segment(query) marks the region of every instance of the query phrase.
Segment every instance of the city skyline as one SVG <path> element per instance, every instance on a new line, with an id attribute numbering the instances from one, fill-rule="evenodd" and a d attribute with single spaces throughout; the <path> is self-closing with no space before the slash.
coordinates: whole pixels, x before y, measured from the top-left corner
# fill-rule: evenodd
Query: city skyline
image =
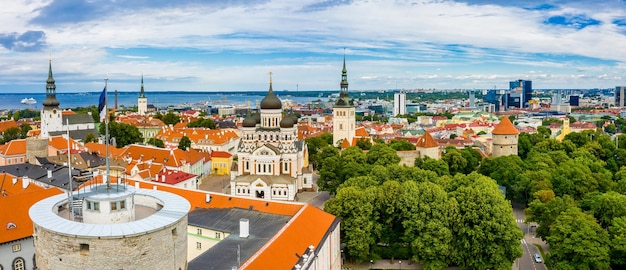
<path id="1" fill-rule="evenodd" d="M 0 92 L 33 93 L 45 91 L 48 63 L 50 57 L 58 92 L 100 91 L 104 83 L 103 78 L 109 77 L 109 87 L 123 91 L 139 91 L 141 74 L 145 79 L 146 91 L 181 90 L 225 91 L 266 90 L 271 70 L 275 89 L 300 90 L 338 90 L 344 52 L 346 56 L 350 90 L 402 89 L 507 88 L 509 80 L 533 80 L 533 88 L 609 88 L 626 83 L 626 50 L 620 47 L 626 40 L 626 5 L 620 0 L 600 4 L 583 1 L 506 1 L 496 4 L 479 0 L 455 1 L 298 1 L 217 1 L 186 0 L 173 3 L 166 1 L 53 1 L 13 1 L 4 5 L 0 23 Z"/>

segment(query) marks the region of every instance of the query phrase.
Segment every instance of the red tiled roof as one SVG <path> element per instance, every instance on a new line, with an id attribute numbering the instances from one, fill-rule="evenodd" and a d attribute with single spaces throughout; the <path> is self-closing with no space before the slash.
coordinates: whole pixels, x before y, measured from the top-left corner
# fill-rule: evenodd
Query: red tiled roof
<path id="1" fill-rule="evenodd" d="M 492 134 L 493 135 L 512 135 L 519 134 L 519 132 L 513 125 L 508 117 L 505 116 L 500 119 L 500 123 L 493 129 Z"/>
<path id="2" fill-rule="evenodd" d="M 157 174 L 157 176 L 153 181 L 153 182 L 157 182 L 169 184 L 173 185 L 190 179 L 196 176 L 197 175 L 186 173 L 181 171 L 167 170 L 163 170 Z"/>
<path id="3" fill-rule="evenodd" d="M 0 196 L 0 243 L 4 243 L 32 236 L 33 232 L 33 226 L 32 221 L 29 216 L 29 209 L 35 203 L 45 198 L 62 193 L 58 188 L 51 188 L 45 189 L 32 183 L 24 190 L 22 186 L 22 181 L 20 178 L 14 185 L 12 181 L 13 176 L 9 174 L 0 174 L 0 181 L 5 180 L 1 188 L 7 196 Z M 9 229 L 9 223 L 14 224 L 14 228 Z"/>
<path id="4" fill-rule="evenodd" d="M 7 129 L 13 127 L 17 128 L 18 127 L 17 123 L 13 120 L 8 120 L 4 121 L 0 121 L 0 133 L 2 133 Z"/>
<path id="5" fill-rule="evenodd" d="M 232 154 L 229 153 L 224 151 L 212 151 L 211 153 L 211 157 L 214 158 L 214 157 L 219 158 L 228 158 L 232 157 Z"/>
<path id="6" fill-rule="evenodd" d="M 430 134 L 429 132 L 425 132 L 421 138 L 420 138 L 416 144 L 416 147 L 423 148 L 431 148 L 438 147 L 439 145 Z"/>
<path id="7" fill-rule="evenodd" d="M 7 142 L 5 145 L 0 145 L 0 155 L 6 156 L 19 155 L 25 155 L 26 153 L 26 140 L 24 139 L 18 139 Z"/>

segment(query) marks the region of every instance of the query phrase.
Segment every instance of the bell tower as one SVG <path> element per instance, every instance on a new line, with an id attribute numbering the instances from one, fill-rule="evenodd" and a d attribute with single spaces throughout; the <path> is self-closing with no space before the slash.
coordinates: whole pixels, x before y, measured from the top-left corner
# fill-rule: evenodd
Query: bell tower
<path id="1" fill-rule="evenodd" d="M 61 131 L 63 130 L 62 115 L 61 111 L 59 108 L 60 102 L 56 98 L 56 86 L 52 71 L 51 64 L 51 58 L 49 61 L 49 69 L 48 78 L 46 84 L 46 97 L 43 103 L 43 107 L 41 113 L 41 130 L 40 137 L 45 138 L 50 137 L 50 132 Z"/>
<path id="2" fill-rule="evenodd" d="M 338 98 L 333 107 L 333 144 L 336 146 L 341 145 L 342 140 L 347 140 L 351 145 L 355 134 L 355 109 L 353 101 L 349 98 L 348 87 L 346 63 L 345 53 L 344 52 L 343 66 L 340 87 L 340 93 Z"/>

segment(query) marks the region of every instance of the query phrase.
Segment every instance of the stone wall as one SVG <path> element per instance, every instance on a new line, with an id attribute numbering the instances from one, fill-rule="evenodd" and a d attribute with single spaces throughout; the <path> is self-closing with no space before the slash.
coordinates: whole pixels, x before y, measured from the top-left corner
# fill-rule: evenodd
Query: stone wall
<path id="1" fill-rule="evenodd" d="M 413 167 L 414 165 L 415 158 L 417 158 L 420 156 L 420 152 L 416 150 L 411 150 L 407 151 L 397 151 L 396 153 L 400 158 L 401 159 L 399 165 L 401 166 L 405 165 L 409 167 Z"/>
<path id="2" fill-rule="evenodd" d="M 93 238 L 74 235 L 69 230 L 67 236 L 46 230 L 35 224 L 35 244 L 37 265 L 39 270 L 68 269 L 129 269 L 182 270 L 187 269 L 187 215 L 178 221 L 157 231 L 139 235 L 121 238 Z"/>

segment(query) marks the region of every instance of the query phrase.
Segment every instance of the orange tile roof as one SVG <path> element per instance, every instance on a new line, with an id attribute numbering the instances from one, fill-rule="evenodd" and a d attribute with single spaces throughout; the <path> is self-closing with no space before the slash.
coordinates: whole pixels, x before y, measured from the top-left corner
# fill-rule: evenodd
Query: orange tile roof
<path id="1" fill-rule="evenodd" d="M 107 145 L 98 143 L 91 142 L 85 144 L 85 148 L 90 152 L 95 153 L 101 156 L 105 156 L 106 152 L 106 146 Z M 117 148 L 111 145 L 109 145 L 109 153 L 110 157 L 115 158 L 120 157 L 124 150 L 123 148 Z"/>
<path id="2" fill-rule="evenodd" d="M 17 128 L 18 127 L 17 123 L 13 120 L 8 120 L 4 121 L 0 121 L 0 133 L 2 133 L 7 129 L 13 127 Z"/>
<path id="3" fill-rule="evenodd" d="M 347 139 L 343 139 L 341 145 L 341 147 L 342 149 L 347 148 L 351 146 L 349 141 Z"/>
<path id="4" fill-rule="evenodd" d="M 58 188 L 51 188 L 45 189 L 32 183 L 25 189 L 22 188 L 21 178 L 13 185 L 12 180 L 13 176 L 9 174 L 0 174 L 0 182 L 3 180 L 2 188 L 8 196 L 0 196 L 0 243 L 4 243 L 32 236 L 33 232 L 33 226 L 32 221 L 29 216 L 29 209 L 35 203 L 45 198 L 62 193 Z M 6 228 L 9 223 L 15 224 L 15 228 L 10 229 Z"/>
<path id="5" fill-rule="evenodd" d="M 421 138 L 417 141 L 416 146 L 416 147 L 423 148 L 430 148 L 439 147 L 439 145 L 430 134 L 429 132 L 425 132 Z"/>
<path id="6" fill-rule="evenodd" d="M 63 137 L 64 136 L 54 136 L 48 139 L 48 145 L 53 147 L 59 150 L 67 150 L 68 146 L 68 140 Z M 71 138 L 70 139 L 70 149 L 82 148 L 82 145 L 80 144 L 76 141 Z"/>
<path id="7" fill-rule="evenodd" d="M 241 269 L 290 269 L 298 262 L 298 258 L 295 254 L 301 254 L 308 246 L 312 245 L 318 249 L 327 231 L 333 224 L 337 218 L 336 217 L 313 206 L 305 205 L 287 224 L 283 229 L 282 233 L 279 233 L 271 239 L 242 265 Z"/>
<path id="8" fill-rule="evenodd" d="M 355 136 L 360 137 L 365 137 L 369 136 L 369 134 L 364 127 L 359 127 L 355 129 Z"/>
<path id="9" fill-rule="evenodd" d="M 224 151 L 212 151 L 211 153 L 211 157 L 222 158 L 229 158 L 233 156 L 229 153 Z"/>
<path id="10" fill-rule="evenodd" d="M 186 135 L 189 139 L 196 144 L 206 144 L 221 145 L 239 137 L 237 133 L 231 129 L 224 129 L 214 130 L 203 128 L 175 128 L 174 130 L 170 129 L 162 129 L 155 137 L 160 139 L 166 142 L 172 143 L 175 139 L 179 139 Z"/>
<path id="11" fill-rule="evenodd" d="M 67 111 L 62 111 L 62 115 L 73 115 L 77 114 L 75 112 L 70 110 L 65 110 Z"/>
<path id="12" fill-rule="evenodd" d="M 26 140 L 24 139 L 16 139 L 18 140 L 14 140 L 10 141 L 3 145 L 0 145 L 0 155 L 6 156 L 19 155 L 25 155 L 26 153 Z"/>
<path id="13" fill-rule="evenodd" d="M 492 134 L 493 135 L 512 135 L 519 134 L 519 132 L 511 122 L 509 118 L 505 116 L 500 119 L 500 123 L 493 129 Z"/>
<path id="14" fill-rule="evenodd" d="M 178 149 L 167 149 L 148 146 L 136 145 L 129 145 L 124 150 L 121 155 L 123 159 L 129 157 L 133 160 L 138 161 L 146 161 L 151 160 L 157 163 L 161 163 L 171 167 L 180 167 L 182 164 L 182 160 L 192 164 L 199 161 L 204 158 L 199 155 L 188 154 L 188 152 Z"/>
<path id="15" fill-rule="evenodd" d="M 190 179 L 196 176 L 197 175 L 186 173 L 181 171 L 169 170 L 164 170 L 160 172 L 159 172 L 154 179 L 151 180 L 154 182 L 159 182 L 169 184 L 173 185 Z M 163 182 L 163 176 L 165 181 Z"/>

